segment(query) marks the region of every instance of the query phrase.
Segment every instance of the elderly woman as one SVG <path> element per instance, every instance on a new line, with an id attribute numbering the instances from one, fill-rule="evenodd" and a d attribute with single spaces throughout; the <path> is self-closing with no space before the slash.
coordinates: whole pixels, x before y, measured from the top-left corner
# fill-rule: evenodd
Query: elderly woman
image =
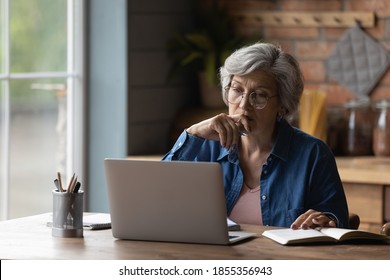
<path id="1" fill-rule="evenodd" d="M 220 76 L 224 101 L 228 106 L 228 114 L 221 114 L 192 125 L 183 132 L 170 152 L 162 160 L 198 161 L 219 162 L 223 170 L 227 214 L 234 222 L 241 223 L 288 227 L 294 229 L 319 227 L 348 227 L 348 209 L 344 192 L 333 154 L 324 142 L 290 125 L 287 119 L 297 110 L 303 89 L 302 73 L 296 60 L 276 46 L 268 43 L 257 43 L 236 51 L 227 58 L 224 65 L 220 70 Z"/>

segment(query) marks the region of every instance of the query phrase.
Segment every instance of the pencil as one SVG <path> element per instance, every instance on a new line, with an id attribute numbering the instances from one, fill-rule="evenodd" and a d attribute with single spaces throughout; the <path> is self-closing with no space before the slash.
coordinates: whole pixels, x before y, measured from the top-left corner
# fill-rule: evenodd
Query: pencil
<path id="1" fill-rule="evenodd" d="M 77 178 L 79 177 L 76 176 L 73 181 L 70 187 L 70 188 L 69 192 L 72 193 L 74 192 L 74 189 L 77 183 Z"/>
<path id="2" fill-rule="evenodd" d="M 61 176 L 60 172 L 57 172 L 58 179 L 59 185 L 59 191 L 62 192 L 63 192 L 62 183 Z"/>
<path id="3" fill-rule="evenodd" d="M 73 180 L 75 179 L 75 173 L 74 173 L 68 185 L 67 192 L 70 193 L 71 192 L 71 188 L 73 184 Z"/>

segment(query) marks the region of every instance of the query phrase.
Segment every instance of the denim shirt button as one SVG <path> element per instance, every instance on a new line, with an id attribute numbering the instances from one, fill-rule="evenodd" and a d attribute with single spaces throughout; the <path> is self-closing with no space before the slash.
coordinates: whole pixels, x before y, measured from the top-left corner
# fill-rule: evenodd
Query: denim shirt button
<path id="1" fill-rule="evenodd" d="M 262 197 L 262 200 L 266 200 L 267 198 L 267 196 L 266 195 L 262 195 L 261 199 Z"/>
<path id="2" fill-rule="evenodd" d="M 269 172 L 266 170 L 264 170 L 263 173 L 266 174 Z"/>

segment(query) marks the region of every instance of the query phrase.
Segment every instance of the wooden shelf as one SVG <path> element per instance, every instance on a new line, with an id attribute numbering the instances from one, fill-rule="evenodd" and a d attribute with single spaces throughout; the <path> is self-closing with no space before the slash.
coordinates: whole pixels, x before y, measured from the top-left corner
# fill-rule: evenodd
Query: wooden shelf
<path id="1" fill-rule="evenodd" d="M 268 12 L 246 11 L 238 11 L 230 13 L 233 18 L 241 24 L 246 23 L 254 25 L 269 26 L 300 27 L 350 27 L 356 25 L 357 23 L 362 27 L 375 27 L 375 17 L 373 12 Z"/>

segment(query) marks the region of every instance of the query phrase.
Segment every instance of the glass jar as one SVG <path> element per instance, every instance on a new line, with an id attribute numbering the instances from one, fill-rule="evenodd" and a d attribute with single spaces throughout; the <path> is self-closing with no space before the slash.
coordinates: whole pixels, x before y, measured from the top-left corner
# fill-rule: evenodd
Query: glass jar
<path id="1" fill-rule="evenodd" d="M 326 141 L 335 156 L 339 156 L 343 155 L 342 146 L 342 140 L 344 136 L 343 134 L 345 129 L 345 123 L 344 108 L 341 106 L 327 106 L 327 139 Z"/>
<path id="2" fill-rule="evenodd" d="M 372 155 L 372 112 L 369 99 L 364 98 L 360 99 L 352 100 L 345 104 L 346 113 L 345 136 L 343 139 L 343 154 L 349 156 L 355 156 Z"/>
<path id="3" fill-rule="evenodd" d="M 374 155 L 379 156 L 390 156 L 390 111 L 389 113 L 390 105 L 390 100 L 381 100 L 375 104 L 376 120 L 374 124 L 373 135 L 373 149 Z"/>

